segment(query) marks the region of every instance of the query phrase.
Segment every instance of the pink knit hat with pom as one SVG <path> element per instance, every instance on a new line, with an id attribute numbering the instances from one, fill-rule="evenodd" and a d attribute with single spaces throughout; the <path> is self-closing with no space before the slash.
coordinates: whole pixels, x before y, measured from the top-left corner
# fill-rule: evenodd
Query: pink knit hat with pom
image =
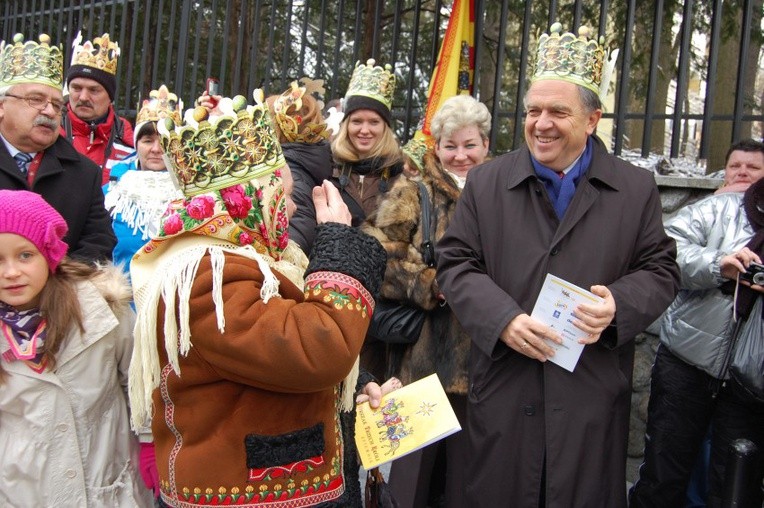
<path id="1" fill-rule="evenodd" d="M 55 272 L 58 265 L 67 252 L 68 246 L 62 239 L 69 229 L 63 217 L 39 195 L 32 192 L 20 190 L 0 190 L 0 233 L 13 233 L 24 237 L 34 244 L 47 261 L 51 271 Z"/>

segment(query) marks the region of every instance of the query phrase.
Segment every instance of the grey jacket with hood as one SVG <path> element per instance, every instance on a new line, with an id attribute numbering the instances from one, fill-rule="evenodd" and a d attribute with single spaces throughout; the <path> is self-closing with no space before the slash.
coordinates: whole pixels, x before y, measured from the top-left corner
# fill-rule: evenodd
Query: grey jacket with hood
<path id="1" fill-rule="evenodd" d="M 720 287 L 726 280 L 721 277 L 720 268 L 721 258 L 743 248 L 754 234 L 743 209 L 743 192 L 713 195 L 683 208 L 665 224 L 666 231 L 677 242 L 677 262 L 681 271 L 681 290 L 664 315 L 660 330 L 660 341 L 677 357 L 717 378 L 721 377 L 723 362 L 728 349 L 732 328 L 732 312 L 733 296 L 721 293 Z"/>

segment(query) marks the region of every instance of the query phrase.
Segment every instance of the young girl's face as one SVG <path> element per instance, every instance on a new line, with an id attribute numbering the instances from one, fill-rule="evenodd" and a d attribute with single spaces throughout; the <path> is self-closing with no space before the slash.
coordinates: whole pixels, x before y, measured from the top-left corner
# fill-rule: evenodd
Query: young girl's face
<path id="1" fill-rule="evenodd" d="M 40 294 L 49 277 L 49 267 L 46 260 L 33 243 L 22 236 L 11 233 L 0 233 L 0 301 L 14 307 L 19 310 L 28 310 L 39 306 Z"/>

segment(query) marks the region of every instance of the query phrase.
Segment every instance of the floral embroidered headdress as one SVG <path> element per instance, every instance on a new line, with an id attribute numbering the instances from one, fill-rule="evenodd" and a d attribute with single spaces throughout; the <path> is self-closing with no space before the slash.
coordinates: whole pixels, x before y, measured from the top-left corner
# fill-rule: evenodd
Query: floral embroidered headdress
<path id="1" fill-rule="evenodd" d="M 299 287 L 303 287 L 302 275 L 308 262 L 298 247 L 288 243 L 286 199 L 280 174 L 286 162 L 273 130 L 261 90 L 255 90 L 255 106 L 247 106 L 243 96 L 220 100 L 218 107 L 222 114 L 212 119 L 202 106 L 185 113 L 185 125 L 179 126 L 169 117 L 158 122 L 168 169 L 185 197 L 171 202 L 161 222 L 158 234 L 136 253 L 130 266 L 137 311 L 134 354 L 130 372 L 130 393 L 134 426 L 139 426 L 150 413 L 152 391 L 158 385 L 160 372 L 157 350 L 156 322 L 160 298 L 165 302 L 164 326 L 165 350 L 176 373 L 180 373 L 178 355 L 186 355 L 191 347 L 189 297 L 197 269 L 203 257 L 209 253 L 214 273 L 211 297 L 215 303 L 218 330 L 225 331 L 222 292 L 222 276 L 226 253 L 239 255 L 256 261 L 265 279 L 259 293 L 264 302 L 279 295 L 279 282 L 270 268 L 276 269 Z"/>

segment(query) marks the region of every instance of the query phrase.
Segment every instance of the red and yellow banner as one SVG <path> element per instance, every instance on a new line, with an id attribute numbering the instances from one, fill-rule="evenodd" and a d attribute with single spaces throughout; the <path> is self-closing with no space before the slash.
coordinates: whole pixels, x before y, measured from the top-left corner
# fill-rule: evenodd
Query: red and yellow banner
<path id="1" fill-rule="evenodd" d="M 474 67 L 474 0 L 454 0 L 451 15 L 439 52 L 438 60 L 431 78 L 428 94 L 428 100 L 422 126 L 415 134 L 415 138 L 426 138 L 432 145 L 430 127 L 431 119 L 446 99 L 458 94 L 469 94 L 472 90 Z"/>

